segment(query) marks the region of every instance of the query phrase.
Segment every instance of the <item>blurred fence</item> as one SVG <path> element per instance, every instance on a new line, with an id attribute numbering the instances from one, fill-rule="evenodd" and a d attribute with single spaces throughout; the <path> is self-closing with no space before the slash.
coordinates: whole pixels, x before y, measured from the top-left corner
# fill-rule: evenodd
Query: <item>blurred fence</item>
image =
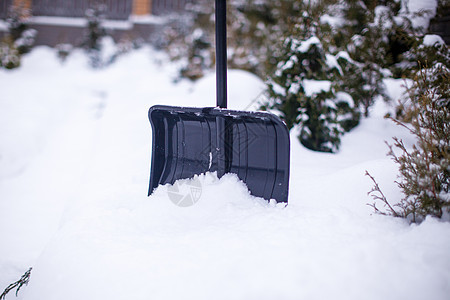
<path id="1" fill-rule="evenodd" d="M 188 3 L 193 2 L 193 0 L 152 0 L 152 8 L 151 10 L 153 15 L 163 15 L 172 12 L 180 11 L 184 9 L 185 5 Z"/>
<path id="2" fill-rule="evenodd" d="M 73 0 L 69 1 L 65 0 L 32 0 L 32 15 L 37 16 L 48 16 L 71 17 L 84 17 L 86 10 L 92 7 L 96 4 L 104 4 L 106 8 L 105 14 L 106 18 L 122 20 L 128 19 L 132 11 L 133 0 Z"/>
<path id="3" fill-rule="evenodd" d="M 84 17 L 86 10 L 92 7 L 96 4 L 105 4 L 106 9 L 105 13 L 106 19 L 126 20 L 133 12 L 133 2 L 137 0 L 50 0 L 31 0 L 31 13 L 35 16 L 47 16 L 70 17 Z M 196 0 L 154 0 L 147 2 L 152 6 L 148 10 L 155 15 L 162 15 L 174 12 L 182 11 L 187 3 L 193 2 Z M 4 19 L 7 15 L 8 9 L 14 1 L 12 0 L 0 0 L 0 18 Z"/>

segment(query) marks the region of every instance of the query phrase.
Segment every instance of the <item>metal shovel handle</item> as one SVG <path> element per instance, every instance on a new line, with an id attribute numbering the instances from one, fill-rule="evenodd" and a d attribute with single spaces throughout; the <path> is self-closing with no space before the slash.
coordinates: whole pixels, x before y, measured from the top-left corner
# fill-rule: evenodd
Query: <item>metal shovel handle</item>
<path id="1" fill-rule="evenodd" d="M 227 108 L 227 52 L 226 29 L 226 0 L 215 0 L 215 13 L 216 53 L 216 105 L 221 108 Z"/>

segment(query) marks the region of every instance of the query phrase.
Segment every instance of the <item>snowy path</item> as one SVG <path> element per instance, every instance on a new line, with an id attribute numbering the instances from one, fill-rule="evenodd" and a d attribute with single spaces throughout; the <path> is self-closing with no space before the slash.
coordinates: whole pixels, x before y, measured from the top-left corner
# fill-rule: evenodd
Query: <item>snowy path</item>
<path id="1" fill-rule="evenodd" d="M 384 141 L 395 135 L 410 139 L 403 130 L 383 119 L 383 104 L 376 106 L 372 116 L 344 138 L 341 152 L 336 155 L 315 153 L 302 148 L 292 135 L 290 204 L 286 207 L 249 196 L 245 186 L 231 175 L 219 180 L 211 174 L 200 177 L 202 196 L 196 204 L 187 208 L 177 207 L 170 201 L 165 187 L 161 187 L 150 198 L 146 197 L 150 159 L 151 133 L 146 113 L 151 105 L 161 103 L 174 105 L 207 106 L 214 104 L 214 77 L 210 76 L 194 85 L 172 82 L 173 66 L 159 66 L 152 60 L 160 54 L 144 49 L 125 56 L 109 69 L 98 71 L 89 70 L 82 55 L 76 54 L 62 67 L 48 48 L 38 48 L 26 57 L 21 68 L 11 72 L 0 70 L 0 255 L 0 289 L 18 278 L 29 266 L 33 266 L 30 284 L 19 293 L 18 299 L 66 299 L 256 299 L 446 299 L 450 291 L 450 224 L 428 219 L 420 225 L 409 225 L 401 220 L 374 215 L 366 204 L 372 200 L 366 195 L 372 184 L 364 174 L 366 168 L 376 177 L 390 198 L 401 197 L 395 187 L 396 167 L 385 155 L 387 151 Z M 230 75 L 230 108 L 242 109 L 261 92 L 262 83 L 250 75 L 233 70 Z"/>

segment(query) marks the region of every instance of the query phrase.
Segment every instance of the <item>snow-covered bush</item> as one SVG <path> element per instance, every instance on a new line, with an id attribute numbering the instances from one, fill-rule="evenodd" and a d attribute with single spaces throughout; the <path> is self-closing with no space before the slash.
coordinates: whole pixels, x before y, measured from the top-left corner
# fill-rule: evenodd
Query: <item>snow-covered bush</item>
<path id="1" fill-rule="evenodd" d="M 37 33 L 38 32 L 34 29 L 28 29 L 24 30 L 19 38 L 14 41 L 15 45 L 21 54 L 24 54 L 30 52 L 33 45 L 34 45 L 35 37 Z"/>
<path id="2" fill-rule="evenodd" d="M 418 139 L 412 149 L 408 149 L 401 139 L 394 138 L 394 144 L 389 146 L 389 154 L 398 165 L 400 174 L 397 183 L 404 195 L 400 202 L 391 206 L 377 185 L 371 192 L 375 200 L 381 200 L 388 209 L 384 211 L 378 209 L 375 202 L 371 205 L 378 212 L 411 219 L 414 222 L 421 221 L 428 215 L 440 217 L 449 212 L 450 204 L 450 97 L 450 70 L 448 61 L 447 65 L 438 63 L 431 67 L 422 69 L 417 73 L 414 83 L 408 90 L 408 103 L 407 108 L 411 123 L 407 124 L 397 119 L 393 119 L 396 123 L 407 128 Z M 400 154 L 395 153 L 400 150 Z"/>
<path id="3" fill-rule="evenodd" d="M 263 0 L 236 0 L 227 2 L 227 36 L 228 64 L 229 68 L 247 70 L 262 78 L 274 71 L 277 61 L 273 59 L 273 48 L 291 25 L 292 19 L 298 18 L 302 11 L 299 4 L 304 1 L 294 0 L 273 1 Z M 182 15 L 172 15 L 161 33 L 156 33 L 154 39 L 158 42 L 157 47 L 165 50 L 173 60 L 181 61 L 180 76 L 194 80 L 201 77 L 209 70 L 213 69 L 215 65 L 215 55 L 214 46 L 215 36 L 214 7 L 209 0 L 198 0 L 187 5 Z"/>
<path id="4" fill-rule="evenodd" d="M 8 31 L 4 38 L 0 42 L 0 67 L 11 69 L 19 67 L 20 63 L 21 55 L 29 52 L 33 46 L 36 33 L 36 30 L 28 28 L 26 20 L 29 13 L 22 5 L 14 5 L 10 7 L 6 20 L 8 27 Z"/>
<path id="5" fill-rule="evenodd" d="M 300 142 L 306 147 L 313 150 L 327 152 L 337 152 L 340 142 L 340 137 L 345 131 L 344 122 L 354 118 L 353 109 L 353 100 L 350 95 L 339 91 L 339 87 L 335 85 L 337 78 L 342 76 L 342 70 L 335 57 L 325 51 L 324 46 L 316 36 L 312 36 L 304 41 L 288 37 L 282 46 L 285 51 L 278 65 L 278 69 L 268 82 L 269 100 L 267 104 L 267 108 L 279 110 L 289 129 L 298 124 L 300 130 L 299 137 Z"/>
<path id="6" fill-rule="evenodd" d="M 8 39 L 4 39 L 0 44 L 0 68 L 2 67 L 8 69 L 12 69 L 16 68 L 20 66 L 20 53 L 19 51 L 12 41 Z"/>
<path id="7" fill-rule="evenodd" d="M 291 29 L 283 33 L 282 40 L 272 53 L 274 59 L 278 62 L 275 72 L 268 76 L 268 99 L 265 108 L 279 110 L 289 129 L 295 126 L 299 127 L 299 140 L 306 147 L 312 150 L 327 152 L 335 152 L 339 149 L 341 135 L 358 124 L 359 118 L 359 113 L 352 96 L 345 88 L 344 79 L 349 76 L 343 67 L 355 64 L 346 52 L 339 51 L 334 47 L 332 39 L 332 28 L 327 24 L 320 23 L 320 18 L 327 9 L 323 2 L 316 5 L 297 0 L 296 5 L 303 11 L 299 17 L 291 19 Z"/>
<path id="8" fill-rule="evenodd" d="M 448 65 L 450 59 L 450 55 L 448 47 L 439 35 L 431 34 L 420 36 L 414 36 L 414 43 L 410 50 L 409 50 L 403 54 L 403 62 L 395 66 L 403 71 L 401 73 L 413 79 L 416 75 L 416 72 L 421 69 L 422 66 L 430 66 L 439 63 Z"/>
<path id="9" fill-rule="evenodd" d="M 123 39 L 117 44 L 108 32 L 103 25 L 105 18 L 105 12 L 107 9 L 107 5 L 100 1 L 94 1 L 91 7 L 85 11 L 85 16 L 87 20 L 87 26 L 81 46 L 89 57 L 89 63 L 92 68 L 102 68 L 110 65 L 122 54 L 129 51 L 135 46 L 131 40 L 127 39 Z M 65 58 L 70 53 L 71 49 L 67 49 L 67 45 L 62 44 L 58 47 L 58 55 L 63 62 Z"/>
<path id="10" fill-rule="evenodd" d="M 73 45 L 66 43 L 59 43 L 61 44 L 57 44 L 55 47 L 57 51 L 57 55 L 58 59 L 62 62 L 64 62 L 73 50 Z"/>
<path id="11" fill-rule="evenodd" d="M 10 7 L 6 21 L 8 25 L 8 31 L 7 38 L 14 42 L 14 46 L 19 50 L 20 54 L 28 53 L 31 49 L 34 43 L 34 39 L 36 35 L 36 30 L 28 28 L 27 19 L 30 14 L 29 10 L 24 7 L 22 3 L 18 5 L 13 5 Z"/>
<path id="12" fill-rule="evenodd" d="M 340 135 L 358 125 L 361 114 L 367 117 L 373 104 L 379 99 L 389 100 L 383 80 L 389 77 L 398 78 L 412 76 L 413 60 L 419 58 L 413 51 L 418 39 L 426 32 L 426 26 L 418 26 L 415 18 L 422 18 L 431 12 L 425 10 L 411 11 L 408 6 L 410 1 L 390 0 L 381 1 L 369 0 L 283 0 L 279 1 L 259 0 L 236 0 L 227 2 L 228 62 L 230 68 L 244 69 L 254 73 L 267 82 L 269 99 L 261 108 L 276 110 L 292 129 L 297 123 L 300 127 L 300 139 L 307 148 L 322 151 L 337 151 Z M 159 39 L 161 48 L 166 49 L 172 59 L 181 61 L 181 76 L 196 80 L 214 67 L 214 8 L 205 0 L 199 0 L 188 6 L 186 15 L 174 17 L 173 22 L 165 27 L 165 34 Z M 295 53 L 296 44 L 306 46 L 312 37 L 317 39 L 306 51 Z M 314 93 L 307 94 L 311 87 L 325 86 L 319 82 L 326 83 L 326 88 Z"/>
<path id="13" fill-rule="evenodd" d="M 379 96 L 385 99 L 388 98 L 385 92 L 385 87 L 383 83 L 384 75 L 383 66 L 386 62 L 382 60 L 389 60 L 386 48 L 383 41 L 382 26 L 378 24 L 369 24 L 356 34 L 347 36 L 347 43 L 344 48 L 349 55 L 345 60 L 341 60 L 346 75 L 343 79 L 343 84 L 350 95 L 355 99 L 356 103 L 362 110 L 366 118 L 369 114 L 369 110 Z"/>
<path id="14" fill-rule="evenodd" d="M 163 29 L 152 34 L 153 44 L 156 48 L 165 50 L 169 56 L 171 60 L 180 62 L 179 75 L 184 78 L 195 80 L 203 77 L 206 71 L 214 67 L 214 20 L 214 6 L 205 0 L 200 0 L 186 5 L 185 10 L 182 14 L 175 13 L 167 17 L 168 20 Z"/>
<path id="15" fill-rule="evenodd" d="M 99 68 L 103 66 L 103 63 L 101 59 L 102 44 L 102 40 L 107 34 L 105 29 L 102 23 L 105 18 L 104 12 L 106 11 L 106 5 L 98 3 L 94 3 L 92 7 L 86 10 L 85 15 L 87 22 L 87 27 L 84 39 L 81 46 L 84 48 L 90 60 L 90 65 L 94 68 Z"/>
<path id="16" fill-rule="evenodd" d="M 397 107 L 395 116 L 387 116 L 401 126 L 407 128 L 416 139 L 416 143 L 412 147 L 407 147 L 401 139 L 394 137 L 393 145 L 388 144 L 389 148 L 389 154 L 399 167 L 399 180 L 396 182 L 403 194 L 403 198 L 395 204 L 391 205 L 372 176 L 368 174 L 376 185 L 370 192 L 375 201 L 372 205 L 376 212 L 410 219 L 413 222 L 421 221 L 427 216 L 443 217 L 449 212 L 450 202 L 449 186 L 450 182 L 450 51 L 440 36 L 424 34 L 426 28 L 411 23 L 414 18 L 423 17 L 431 12 L 423 11 L 410 15 L 406 1 L 402 8 L 403 18 L 395 18 L 397 25 L 401 24 L 404 35 L 397 34 L 397 38 L 403 38 L 403 45 L 408 45 L 399 54 L 391 67 L 394 75 L 409 78 L 406 97 L 400 101 Z M 384 204 L 384 209 L 379 209 L 376 205 L 380 202 Z M 444 1 L 439 1 L 439 8 L 443 5 Z"/>
<path id="17" fill-rule="evenodd" d="M 411 48 L 414 38 L 418 31 L 414 29 L 410 21 L 402 12 L 402 6 L 407 4 L 407 1 L 389 0 L 383 1 L 361 0 L 345 0 L 339 12 L 343 17 L 343 22 L 334 27 L 339 30 L 337 35 L 339 39 L 337 46 L 348 52 L 354 64 L 346 66 L 348 75 L 343 82 L 367 118 L 371 107 L 379 97 L 386 101 L 390 100 L 387 94 L 383 79 L 392 76 L 401 77 L 405 75 L 395 67 L 402 61 L 402 54 Z"/>

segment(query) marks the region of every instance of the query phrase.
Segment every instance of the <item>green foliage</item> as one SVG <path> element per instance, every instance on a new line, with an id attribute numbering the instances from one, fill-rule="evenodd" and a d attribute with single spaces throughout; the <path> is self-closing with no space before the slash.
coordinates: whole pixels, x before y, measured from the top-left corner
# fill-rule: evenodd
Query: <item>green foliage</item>
<path id="1" fill-rule="evenodd" d="M 365 117 L 368 117 L 370 108 L 380 96 L 385 99 L 388 99 L 383 81 L 384 78 L 383 71 L 375 62 L 359 62 L 354 60 L 349 57 L 337 59 L 341 65 L 345 76 L 342 77 L 341 81 L 342 83 L 341 88 L 354 98 L 357 107 L 360 107 L 363 112 Z"/>
<path id="2" fill-rule="evenodd" d="M 101 58 L 102 44 L 102 40 L 107 34 L 102 24 L 105 18 L 104 12 L 106 11 L 106 6 L 99 2 L 95 2 L 92 7 L 86 10 L 85 15 L 88 22 L 85 36 L 83 41 L 81 45 L 85 50 L 89 57 L 90 61 L 90 65 L 94 68 L 99 68 L 103 66 L 103 63 Z"/>
<path id="3" fill-rule="evenodd" d="M 317 16 L 321 14 L 323 8 L 319 6 L 303 5 L 301 18 L 297 18 L 293 23 L 283 42 L 278 47 L 274 54 L 278 62 L 277 71 L 268 78 L 268 90 L 269 100 L 266 104 L 266 108 L 279 110 L 289 129 L 295 126 L 299 126 L 299 140 L 306 147 L 312 150 L 326 152 L 335 152 L 339 149 L 341 135 L 358 124 L 359 114 L 355 110 L 353 98 L 342 89 L 342 81 L 345 75 L 338 60 L 345 61 L 348 65 L 353 64 L 341 53 L 334 55 L 330 52 L 332 47 L 329 39 L 331 27 L 319 23 Z"/>
<path id="4" fill-rule="evenodd" d="M 12 69 L 16 68 L 20 66 L 20 58 L 21 56 L 19 51 L 12 40 L 9 38 L 4 38 L 0 43 L 0 68 L 2 67 L 8 69 Z"/>
<path id="5" fill-rule="evenodd" d="M 236 1 L 234 5 L 235 9 L 229 12 L 229 17 L 230 21 L 228 25 L 230 29 L 229 36 L 230 59 L 229 64 L 233 67 L 247 70 L 254 73 L 262 78 L 266 78 L 276 72 L 279 61 L 278 57 L 283 54 L 279 51 L 279 46 L 290 33 L 301 31 L 300 26 L 307 27 L 312 20 L 309 14 L 304 14 L 305 11 L 318 15 L 313 10 L 319 6 L 306 5 L 303 0 L 292 0 L 270 1 L 253 0 L 247 1 L 241 1 Z M 332 2 L 335 0 L 328 0 L 325 2 Z"/>
<path id="6" fill-rule="evenodd" d="M 298 0 L 236 0 L 227 2 L 228 67 L 251 71 L 267 82 L 267 102 L 261 103 L 263 109 L 276 110 L 285 121 L 289 128 L 299 127 L 299 140 L 308 148 L 320 151 L 334 152 L 338 149 L 341 135 L 358 125 L 361 115 L 369 116 L 370 109 L 377 99 L 389 100 L 383 80 L 387 77 L 413 76 L 411 68 L 424 60 L 415 50 L 423 38 L 424 28 L 413 28 L 410 18 L 428 13 L 410 14 L 405 2 L 394 0 L 324 0 L 320 1 Z M 187 8 L 188 14 L 176 17 L 166 28 L 161 46 L 166 49 L 172 59 L 181 61 L 180 76 L 196 80 L 214 67 L 214 7 L 206 0 L 199 0 Z M 297 51 L 299 45 L 314 37 L 318 39 L 306 51 Z M 309 92 L 314 80 L 316 85 L 328 86 L 313 92 Z"/>
<path id="7" fill-rule="evenodd" d="M 394 144 L 389 146 L 389 154 L 398 165 L 400 174 L 397 184 L 405 196 L 393 209 L 390 205 L 390 211 L 384 213 L 411 219 L 411 221 L 416 222 L 429 215 L 437 217 L 442 217 L 445 211 L 449 212 L 450 202 L 449 186 L 450 182 L 450 99 L 449 95 L 450 87 L 450 69 L 447 61 L 447 65 L 439 63 L 430 68 L 421 69 L 416 75 L 414 83 L 408 90 L 408 104 L 403 106 L 407 111 L 407 115 L 411 116 L 411 122 L 409 126 L 401 120 L 392 119 L 398 124 L 407 128 L 418 140 L 411 150 L 406 147 L 401 139 L 394 138 Z M 380 197 L 380 190 L 375 188 L 373 191 L 375 200 L 385 199 L 384 204 L 388 203 L 384 196 Z M 372 206 L 378 211 L 375 202 Z M 400 155 L 394 152 L 399 149 Z"/>
<path id="8" fill-rule="evenodd" d="M 275 45 L 279 44 L 280 38 L 294 26 L 302 14 L 303 1 L 295 0 L 268 1 L 264 0 L 237 0 L 227 2 L 227 28 L 228 64 L 229 68 L 235 68 L 249 71 L 263 78 L 274 72 L 278 62 L 274 57 Z M 203 76 L 205 72 L 213 68 L 215 63 L 214 44 L 215 38 L 214 7 L 209 0 L 198 0 L 186 7 L 186 12 L 182 15 L 174 15 L 165 27 L 161 36 L 154 37 L 158 42 L 159 47 L 165 49 L 173 60 L 182 61 L 181 76 L 194 80 Z"/>
<path id="9" fill-rule="evenodd" d="M 28 53 L 33 45 L 36 32 L 34 29 L 29 29 L 26 20 L 29 13 L 22 5 L 18 6 L 14 5 L 10 7 L 6 21 L 8 25 L 8 31 L 4 38 L 0 42 L 0 68 L 13 69 L 19 67 L 22 54 Z"/>
<path id="10" fill-rule="evenodd" d="M 105 5 L 97 3 L 90 8 L 86 10 L 85 15 L 88 22 L 87 27 L 87 32 L 86 37 L 83 43 L 83 45 L 86 49 L 99 51 L 101 48 L 100 40 L 105 36 L 106 36 L 106 32 L 102 25 L 103 21 L 104 21 L 105 17 L 104 13 L 106 9 Z"/>
<path id="11" fill-rule="evenodd" d="M 130 39 L 122 39 L 117 44 L 103 25 L 105 18 L 105 12 L 107 11 L 107 7 L 104 1 L 93 1 L 92 5 L 85 13 L 85 17 L 87 20 L 87 25 L 84 38 L 80 46 L 84 49 L 89 58 L 89 63 L 91 67 L 97 69 L 106 67 L 110 65 L 121 55 L 129 51 L 130 49 L 139 47 L 138 42 Z M 63 63 L 72 50 L 69 44 L 61 44 L 56 47 L 58 51 L 58 56 Z"/>
<path id="12" fill-rule="evenodd" d="M 438 35 L 421 35 L 411 29 L 408 37 L 409 49 L 401 54 L 401 61 L 393 65 L 393 71 L 413 79 L 412 83 L 407 89 L 407 97 L 398 104 L 395 118 L 389 117 L 397 124 L 406 128 L 416 137 L 416 143 L 411 147 L 407 147 L 402 140 L 395 137 L 392 145 L 388 144 L 389 148 L 389 155 L 399 167 L 399 180 L 396 182 L 404 196 L 397 204 L 391 206 L 376 183 L 374 178 L 369 175 L 375 184 L 370 193 L 375 201 L 371 206 L 379 213 L 407 218 L 414 222 L 422 221 L 426 216 L 442 217 L 450 209 L 450 195 L 449 191 L 450 177 L 450 50 Z M 380 201 L 384 204 L 385 210 L 377 209 L 376 204 Z"/>
<path id="13" fill-rule="evenodd" d="M 341 40 L 342 46 L 346 49 L 354 63 L 345 66 L 347 76 L 343 82 L 350 95 L 355 99 L 356 103 L 363 111 L 366 118 L 369 114 L 369 109 L 378 97 L 388 100 L 383 80 L 390 72 L 385 69 L 392 65 L 393 59 L 391 52 L 392 49 L 396 49 L 397 45 L 390 46 L 390 36 L 396 37 L 399 26 L 394 19 L 395 14 L 400 9 L 395 1 L 383 1 L 385 5 L 381 5 L 378 1 L 347 0 L 344 5 L 342 11 L 346 21 L 341 27 Z"/>
<path id="14" fill-rule="evenodd" d="M 402 74 L 402 75 L 413 79 L 417 70 L 431 62 L 436 63 L 448 64 L 450 60 L 450 56 L 448 51 L 448 47 L 442 39 L 436 35 L 427 35 L 423 36 L 418 36 L 414 37 L 413 47 L 402 54 L 403 62 L 395 66 Z"/>
<path id="15" fill-rule="evenodd" d="M 341 135 L 358 124 L 360 115 L 354 104 L 352 97 L 344 88 L 348 74 L 344 74 L 340 64 L 355 65 L 353 61 L 344 55 L 338 56 L 339 49 L 335 46 L 333 38 L 337 31 L 328 24 L 320 22 L 320 17 L 340 2 L 336 0 L 328 0 L 315 3 L 301 0 L 265 1 L 258 0 L 242 1 L 227 1 L 228 66 L 250 71 L 267 80 L 269 99 L 264 105 L 266 109 L 274 109 L 279 111 L 290 129 L 297 123 L 300 127 L 299 140 L 308 148 L 319 151 L 334 152 L 338 149 Z M 172 59 L 181 61 L 180 76 L 194 80 L 203 76 L 206 71 L 213 68 L 215 62 L 214 55 L 214 8 L 207 4 L 206 0 L 200 0 L 187 7 L 188 13 L 182 17 L 178 16 L 165 27 L 165 33 L 159 46 L 166 49 Z M 314 37 L 318 38 L 318 42 L 313 44 L 304 52 L 296 51 L 294 45 Z M 312 85 L 318 84 L 327 87 L 311 93 L 303 88 L 306 79 L 310 81 Z M 336 62 L 339 56 L 341 62 Z"/>
<path id="16" fill-rule="evenodd" d="M 207 0 L 198 0 L 186 6 L 186 10 L 182 15 L 176 14 L 169 16 L 169 20 L 162 30 L 157 32 L 153 36 L 154 44 L 157 48 L 164 49 L 168 54 L 171 60 L 180 62 L 180 77 L 196 80 L 204 76 L 205 72 L 213 68 L 215 63 L 214 48 L 214 30 L 215 26 L 214 21 L 214 6 L 210 4 Z"/>
<path id="17" fill-rule="evenodd" d="M 20 55 L 28 53 L 33 45 L 36 32 L 34 29 L 29 29 L 26 21 L 29 15 L 29 10 L 25 9 L 22 3 L 19 5 L 14 5 L 9 9 L 8 14 L 6 21 L 8 25 L 8 30 L 7 39 L 13 42 L 15 47 L 19 52 Z"/>
<path id="18" fill-rule="evenodd" d="M 276 71 L 268 76 L 268 100 L 264 108 L 278 110 L 289 128 L 296 126 L 299 130 L 299 140 L 306 147 L 312 150 L 326 152 L 337 152 L 342 134 L 357 125 L 359 120 L 359 113 L 356 109 L 352 96 L 347 92 L 345 82 L 347 74 L 343 67 L 356 66 L 345 52 L 338 52 L 333 42 L 333 28 L 327 24 L 320 22 L 320 18 L 326 11 L 325 1 L 315 5 L 301 1 L 294 1 L 301 12 L 296 18 L 291 18 L 280 43 L 273 47 L 272 55 L 277 62 Z M 329 5 L 334 4 L 330 0 Z"/>

